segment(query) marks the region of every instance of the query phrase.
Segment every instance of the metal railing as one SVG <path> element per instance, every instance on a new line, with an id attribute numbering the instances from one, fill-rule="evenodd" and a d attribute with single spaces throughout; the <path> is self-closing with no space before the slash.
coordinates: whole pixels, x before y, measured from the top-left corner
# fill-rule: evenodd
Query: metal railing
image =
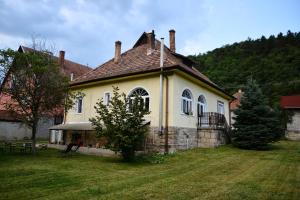
<path id="1" fill-rule="evenodd" d="M 226 143 L 231 143 L 231 129 L 227 122 L 227 121 L 224 115 L 219 113 L 211 112 L 205 112 L 198 116 L 198 127 L 199 129 L 203 128 L 216 129 L 222 129 L 224 132 L 226 139 Z"/>
<path id="2" fill-rule="evenodd" d="M 205 112 L 198 116 L 198 127 L 207 128 L 226 128 L 226 119 L 224 115 L 219 113 L 213 112 Z"/>

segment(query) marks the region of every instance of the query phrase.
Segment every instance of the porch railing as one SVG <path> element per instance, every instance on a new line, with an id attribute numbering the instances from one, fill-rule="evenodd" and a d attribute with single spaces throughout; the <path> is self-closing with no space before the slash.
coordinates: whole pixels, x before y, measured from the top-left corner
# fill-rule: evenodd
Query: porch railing
<path id="1" fill-rule="evenodd" d="M 198 116 L 198 128 L 203 128 L 218 129 L 222 129 L 224 132 L 226 139 L 226 143 L 231 143 L 231 129 L 227 122 L 227 121 L 224 115 L 219 113 L 213 112 L 205 112 Z"/>
<path id="2" fill-rule="evenodd" d="M 227 124 L 225 116 L 222 114 L 214 112 L 205 112 L 198 116 L 198 127 L 201 128 L 226 128 L 226 124 Z"/>

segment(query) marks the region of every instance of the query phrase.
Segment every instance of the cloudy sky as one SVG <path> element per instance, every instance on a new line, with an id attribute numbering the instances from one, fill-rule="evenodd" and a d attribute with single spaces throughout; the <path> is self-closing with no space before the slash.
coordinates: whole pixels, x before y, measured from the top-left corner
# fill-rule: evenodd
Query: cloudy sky
<path id="1" fill-rule="evenodd" d="M 267 36 L 281 32 L 285 33 L 289 30 L 300 32 L 300 0 L 294 0 L 188 0 L 184 1 L 180 0 L 82 0 L 0 0 L 0 48 L 11 48 L 15 49 L 20 45 L 30 45 L 32 36 L 45 40 L 56 49 L 56 55 L 59 50 L 65 50 L 68 59 L 94 67 L 111 58 L 114 54 L 114 42 L 118 40 L 122 41 L 122 52 L 132 47 L 142 32 L 154 29 L 157 38 L 164 37 L 168 42 L 168 29 L 176 29 L 176 47 L 178 52 L 185 55 L 203 53 L 233 42 L 242 41 L 249 37 L 257 38 L 263 35 Z"/>

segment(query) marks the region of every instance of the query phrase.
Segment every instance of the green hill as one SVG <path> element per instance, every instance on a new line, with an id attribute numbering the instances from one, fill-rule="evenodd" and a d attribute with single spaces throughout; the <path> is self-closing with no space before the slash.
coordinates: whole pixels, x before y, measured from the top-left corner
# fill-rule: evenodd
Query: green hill
<path id="1" fill-rule="evenodd" d="M 300 32 L 295 33 L 288 31 L 286 35 L 280 33 L 276 36 L 272 35 L 268 38 L 263 36 L 259 39 L 253 40 L 249 38 L 248 40 L 221 47 L 206 53 L 192 56 L 188 56 L 197 63 L 196 67 L 211 79 L 222 87 L 228 92 L 232 94 L 236 92 L 239 88 L 243 88 L 247 79 L 251 77 L 257 80 L 266 96 L 268 97 L 269 103 L 273 106 L 277 104 L 280 96 L 285 95 L 300 94 Z"/>

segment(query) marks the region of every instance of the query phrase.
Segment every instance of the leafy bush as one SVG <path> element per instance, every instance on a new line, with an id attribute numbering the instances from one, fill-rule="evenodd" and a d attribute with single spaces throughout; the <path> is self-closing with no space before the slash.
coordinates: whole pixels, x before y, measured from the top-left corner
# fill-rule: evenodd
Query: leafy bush
<path id="1" fill-rule="evenodd" d="M 139 96 L 136 95 L 133 99 L 128 97 L 123 93 L 119 95 L 119 90 L 117 87 L 113 87 L 113 96 L 111 100 L 108 105 L 103 104 L 103 99 L 101 99 L 97 102 L 95 108 L 97 114 L 96 117 L 91 118 L 90 120 L 95 128 L 98 137 L 105 137 L 107 141 L 105 145 L 108 149 L 121 153 L 122 157 L 127 161 L 134 160 L 135 152 L 138 148 L 143 142 L 149 127 L 145 123 L 144 116 L 149 113 L 145 108 L 143 99 Z"/>

